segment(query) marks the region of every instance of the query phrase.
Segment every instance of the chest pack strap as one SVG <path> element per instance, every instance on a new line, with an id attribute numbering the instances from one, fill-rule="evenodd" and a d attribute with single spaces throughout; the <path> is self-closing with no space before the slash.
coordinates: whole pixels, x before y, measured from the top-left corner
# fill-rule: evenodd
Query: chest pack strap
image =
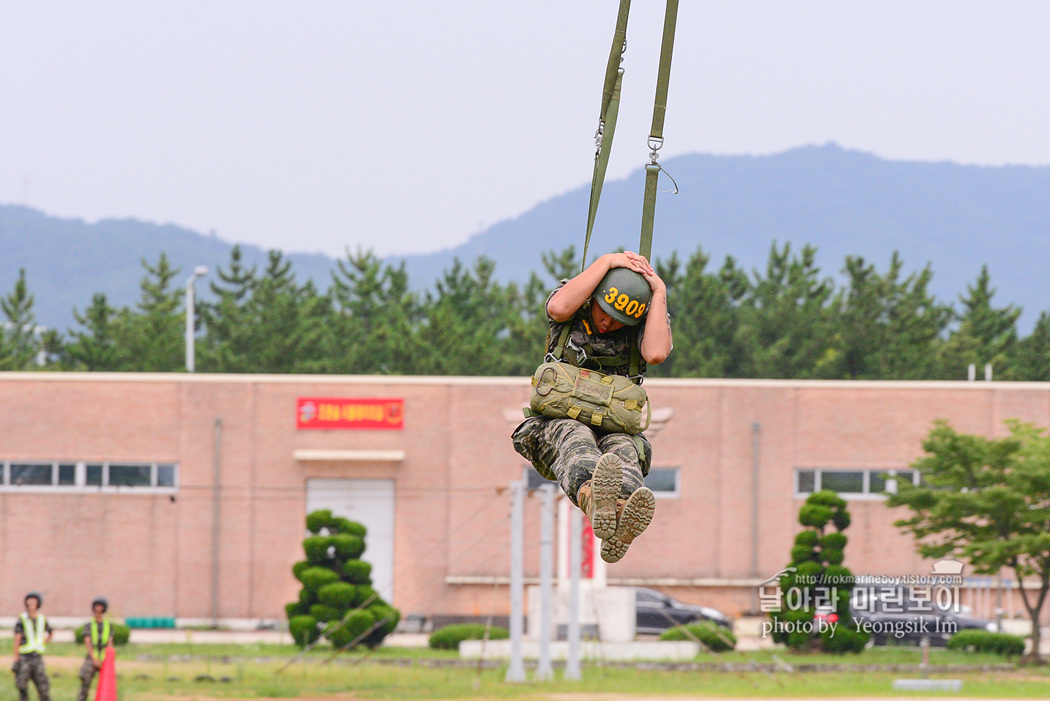
<path id="1" fill-rule="evenodd" d="M 629 334 L 629 358 L 625 359 L 616 356 L 598 357 L 591 357 L 587 359 L 600 367 L 610 368 L 628 366 L 628 377 L 635 380 L 640 385 L 640 363 L 641 359 L 637 332 L 632 330 Z M 565 360 L 565 349 L 577 316 L 575 316 L 563 323 L 556 345 L 550 355 L 559 362 L 569 362 L 574 365 L 571 360 Z"/>

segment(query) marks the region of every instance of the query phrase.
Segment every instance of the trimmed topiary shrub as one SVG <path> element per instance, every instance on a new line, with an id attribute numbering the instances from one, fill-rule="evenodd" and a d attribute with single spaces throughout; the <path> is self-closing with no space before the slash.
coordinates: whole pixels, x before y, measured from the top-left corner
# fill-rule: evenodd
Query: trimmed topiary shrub
<path id="1" fill-rule="evenodd" d="M 986 652 L 1008 657 L 1023 655 L 1025 648 L 1025 640 L 1018 636 L 1002 633 L 995 633 L 984 630 L 968 629 L 954 634 L 949 640 L 947 644 L 948 649 L 966 652 Z"/>
<path id="2" fill-rule="evenodd" d="M 323 604 L 313 604 L 309 610 L 309 615 L 319 622 L 326 622 L 340 619 L 340 610 L 334 607 L 327 606 Z"/>
<path id="3" fill-rule="evenodd" d="M 709 650 L 713 652 L 720 652 L 735 649 L 737 640 L 731 631 L 708 620 L 681 626 L 676 626 L 665 631 L 658 637 L 660 641 L 688 641 L 697 640 Z"/>
<path id="4" fill-rule="evenodd" d="M 780 598 L 776 610 L 769 611 L 774 623 L 773 639 L 796 651 L 821 650 L 834 653 L 859 652 L 865 647 L 870 636 L 867 632 L 858 632 L 853 625 L 849 604 L 855 581 L 850 571 L 842 565 L 847 538 L 842 531 L 851 524 L 846 502 L 834 492 L 822 491 L 810 495 L 799 510 L 799 523 L 807 528 L 796 535 L 790 554 L 791 561 L 779 579 Z M 838 622 L 833 636 L 829 621 Z M 817 619 L 818 607 L 822 617 Z"/>
<path id="5" fill-rule="evenodd" d="M 465 623 L 461 624 L 452 624 L 434 631 L 429 638 L 428 644 L 431 649 L 441 649 L 458 650 L 459 643 L 464 640 L 480 640 L 486 638 L 486 627 L 488 631 L 487 639 L 491 640 L 504 639 L 509 639 L 509 631 L 504 628 L 495 626 L 487 627 L 482 624 Z"/>
<path id="6" fill-rule="evenodd" d="M 833 653 L 843 654 L 848 652 L 857 653 L 861 652 L 866 646 L 870 636 L 866 633 L 850 627 L 838 626 L 832 636 L 829 630 L 821 633 L 821 643 L 825 651 Z"/>
<path id="7" fill-rule="evenodd" d="M 313 565 L 308 560 L 305 560 L 294 563 L 292 567 L 292 572 L 294 577 L 301 582 L 301 576 L 304 571 Z"/>
<path id="8" fill-rule="evenodd" d="M 300 578 L 305 588 L 315 595 L 321 588 L 327 584 L 339 581 L 339 575 L 335 572 L 328 568 L 315 566 L 306 569 L 302 573 Z"/>
<path id="9" fill-rule="evenodd" d="M 354 585 L 354 591 L 353 606 L 358 607 L 369 607 L 375 604 L 380 604 L 384 603 L 375 590 L 370 585 Z"/>
<path id="10" fill-rule="evenodd" d="M 400 613 L 380 598 L 371 586 L 371 565 L 359 559 L 365 548 L 366 528 L 361 524 L 334 515 L 328 510 L 314 511 L 307 516 L 307 528 L 312 534 L 304 539 L 303 546 L 307 559 L 292 566 L 292 572 L 303 585 L 298 601 L 285 606 L 291 631 L 293 619 L 298 622 L 292 636 L 300 646 L 311 645 L 322 636 L 338 648 L 365 645 L 372 648 L 378 647 L 386 636 L 393 632 L 400 618 Z"/>
<path id="11" fill-rule="evenodd" d="M 384 638 L 395 630 L 397 625 L 400 620 L 400 613 L 397 609 L 385 604 L 380 604 L 369 609 L 375 614 L 375 621 L 378 625 L 364 638 L 365 645 L 372 649 L 378 647 Z"/>
<path id="12" fill-rule="evenodd" d="M 306 527 L 311 533 L 318 534 L 323 529 L 328 528 L 333 525 L 334 518 L 331 510 L 316 510 L 307 515 L 306 520 Z"/>
<path id="13" fill-rule="evenodd" d="M 317 640 L 320 635 L 316 619 L 308 615 L 300 615 L 289 618 L 289 630 L 296 645 L 303 648 Z"/>
<path id="14" fill-rule="evenodd" d="M 322 604 L 336 609 L 340 611 L 347 611 L 352 605 L 355 598 L 355 586 L 345 582 L 337 581 L 322 586 L 318 591 L 318 601 Z"/>
<path id="15" fill-rule="evenodd" d="M 358 559 L 365 552 L 365 544 L 363 539 L 355 535 L 347 534 L 341 534 L 330 537 L 330 541 L 335 550 L 336 555 L 343 560 L 349 560 Z"/>
<path id="16" fill-rule="evenodd" d="M 303 542 L 304 550 L 308 560 L 312 565 L 319 566 L 325 566 L 330 559 L 329 554 L 329 549 L 331 546 L 330 538 L 326 536 L 316 535 L 305 538 Z"/>
<path id="17" fill-rule="evenodd" d="M 371 580 L 370 576 L 371 570 L 371 564 L 365 561 L 355 559 L 346 562 L 343 568 L 343 579 L 353 584 L 360 584 L 371 585 Z"/>

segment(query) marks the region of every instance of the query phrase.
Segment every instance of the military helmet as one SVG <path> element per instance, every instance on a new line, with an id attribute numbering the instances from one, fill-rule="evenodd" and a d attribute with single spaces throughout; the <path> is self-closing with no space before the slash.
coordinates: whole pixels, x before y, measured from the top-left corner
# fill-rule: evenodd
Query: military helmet
<path id="1" fill-rule="evenodd" d="M 634 326 L 640 324 L 646 313 L 652 296 L 652 289 L 642 274 L 627 268 L 618 267 L 610 269 L 595 289 L 594 297 L 600 307 L 615 320 L 627 326 Z"/>
<path id="2" fill-rule="evenodd" d="M 24 600 L 24 604 L 29 598 L 34 598 L 37 600 L 37 604 L 38 608 L 42 606 L 42 598 L 40 594 L 36 591 L 30 591 L 25 595 Z"/>
<path id="3" fill-rule="evenodd" d="M 102 597 L 96 597 L 92 602 L 91 607 L 93 611 L 96 605 L 101 605 L 104 612 L 108 611 L 108 602 L 106 598 Z"/>

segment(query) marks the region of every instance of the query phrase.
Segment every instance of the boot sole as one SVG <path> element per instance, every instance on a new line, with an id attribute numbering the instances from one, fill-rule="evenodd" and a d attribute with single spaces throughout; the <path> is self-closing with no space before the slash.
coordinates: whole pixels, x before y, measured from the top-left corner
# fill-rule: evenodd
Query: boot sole
<path id="1" fill-rule="evenodd" d="M 652 520 L 655 510 L 655 498 L 652 491 L 647 488 L 643 487 L 631 494 L 624 504 L 619 520 L 619 525 L 612 537 L 602 542 L 601 556 L 604 561 L 610 563 L 616 563 L 624 557 L 633 540 L 644 532 Z"/>
<path id="2" fill-rule="evenodd" d="M 616 501 L 621 489 L 623 468 L 618 456 L 611 454 L 605 454 L 597 462 L 591 479 L 592 491 L 592 497 L 594 505 L 591 525 L 596 537 L 603 540 L 613 536 L 617 528 L 617 509 Z"/>

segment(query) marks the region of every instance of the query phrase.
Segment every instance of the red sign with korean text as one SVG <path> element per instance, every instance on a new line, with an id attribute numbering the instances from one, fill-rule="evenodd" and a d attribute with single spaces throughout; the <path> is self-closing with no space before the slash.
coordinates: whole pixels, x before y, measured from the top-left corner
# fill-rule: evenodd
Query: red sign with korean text
<path id="1" fill-rule="evenodd" d="M 403 430 L 403 416 L 404 400 L 399 398 L 336 398 L 302 397 L 297 399 L 296 420 L 297 430 Z"/>

